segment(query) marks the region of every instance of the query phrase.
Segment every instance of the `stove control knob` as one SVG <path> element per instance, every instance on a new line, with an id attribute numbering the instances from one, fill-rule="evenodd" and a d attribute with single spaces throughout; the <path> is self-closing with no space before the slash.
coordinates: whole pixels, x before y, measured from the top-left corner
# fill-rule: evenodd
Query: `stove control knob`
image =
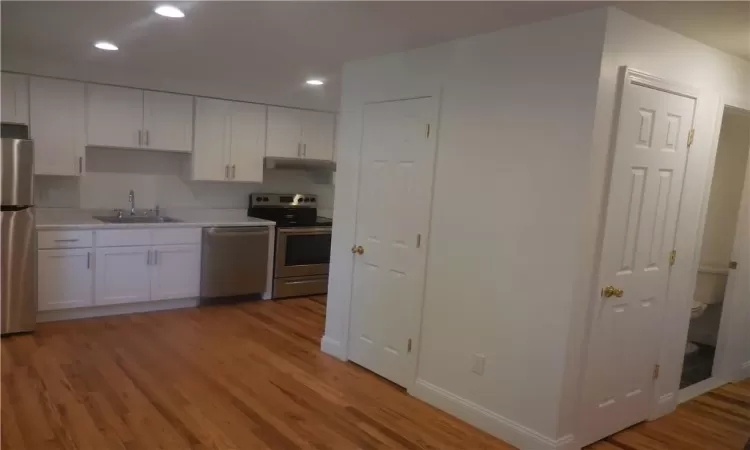
<path id="1" fill-rule="evenodd" d="M 258 202 L 262 201 L 262 197 L 257 196 L 255 200 Z"/>
<path id="2" fill-rule="evenodd" d="M 269 198 L 267 197 L 263 197 L 263 201 L 266 202 L 270 201 L 269 200 Z"/>

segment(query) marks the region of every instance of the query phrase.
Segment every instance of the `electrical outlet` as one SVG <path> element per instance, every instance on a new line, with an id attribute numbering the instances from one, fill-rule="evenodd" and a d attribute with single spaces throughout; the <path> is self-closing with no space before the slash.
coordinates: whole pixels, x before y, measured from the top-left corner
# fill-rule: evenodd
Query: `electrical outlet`
<path id="1" fill-rule="evenodd" d="M 471 371 L 479 375 L 483 375 L 485 363 L 485 355 L 477 353 L 478 354 L 474 354 L 472 367 Z"/>

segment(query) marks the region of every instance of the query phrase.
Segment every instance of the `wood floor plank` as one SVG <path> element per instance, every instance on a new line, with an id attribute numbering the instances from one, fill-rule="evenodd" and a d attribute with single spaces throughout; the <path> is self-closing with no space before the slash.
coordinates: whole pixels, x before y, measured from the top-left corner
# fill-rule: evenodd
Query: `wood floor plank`
<path id="1" fill-rule="evenodd" d="M 3 338 L 1 348 L 2 404 L 0 410 L 1 450 L 45 449 L 147 450 L 342 449 L 509 449 L 514 448 L 412 397 L 398 387 L 354 364 L 339 361 L 319 351 L 325 320 L 325 295 L 306 298 L 237 304 L 43 324 L 32 334 Z M 675 413 L 653 422 L 638 425 L 588 447 L 592 450 L 742 449 L 750 436 L 750 381 L 724 387 L 680 406 Z"/>

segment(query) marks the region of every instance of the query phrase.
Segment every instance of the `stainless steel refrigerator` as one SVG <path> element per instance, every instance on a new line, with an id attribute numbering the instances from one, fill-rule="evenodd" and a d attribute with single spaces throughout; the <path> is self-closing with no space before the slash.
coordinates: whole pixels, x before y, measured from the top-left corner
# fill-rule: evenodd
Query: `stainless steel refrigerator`
<path id="1" fill-rule="evenodd" d="M 0 134 L 2 145 L 0 157 L 0 334 L 6 334 L 31 331 L 35 328 L 37 308 L 37 249 L 35 223 L 35 211 L 33 203 L 33 187 L 34 169 L 33 144 L 28 135 L 28 127 L 24 125 L 2 123 Z"/>

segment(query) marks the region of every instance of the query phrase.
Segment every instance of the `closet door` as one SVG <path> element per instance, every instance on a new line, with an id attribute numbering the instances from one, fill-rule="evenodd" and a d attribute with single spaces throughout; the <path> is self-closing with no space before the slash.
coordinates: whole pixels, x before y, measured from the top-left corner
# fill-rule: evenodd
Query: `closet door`
<path id="1" fill-rule="evenodd" d="M 229 147 L 230 133 L 230 122 L 229 118 L 232 102 L 221 100 L 200 97 L 196 99 L 195 114 L 195 143 L 192 158 L 192 179 L 210 181 L 228 181 L 230 176 L 230 151 Z"/>
<path id="2" fill-rule="evenodd" d="M 85 85 L 79 82 L 37 77 L 30 77 L 30 92 L 31 136 L 34 141 L 35 167 L 35 174 L 79 176 L 83 172 L 86 140 L 85 129 Z"/>

